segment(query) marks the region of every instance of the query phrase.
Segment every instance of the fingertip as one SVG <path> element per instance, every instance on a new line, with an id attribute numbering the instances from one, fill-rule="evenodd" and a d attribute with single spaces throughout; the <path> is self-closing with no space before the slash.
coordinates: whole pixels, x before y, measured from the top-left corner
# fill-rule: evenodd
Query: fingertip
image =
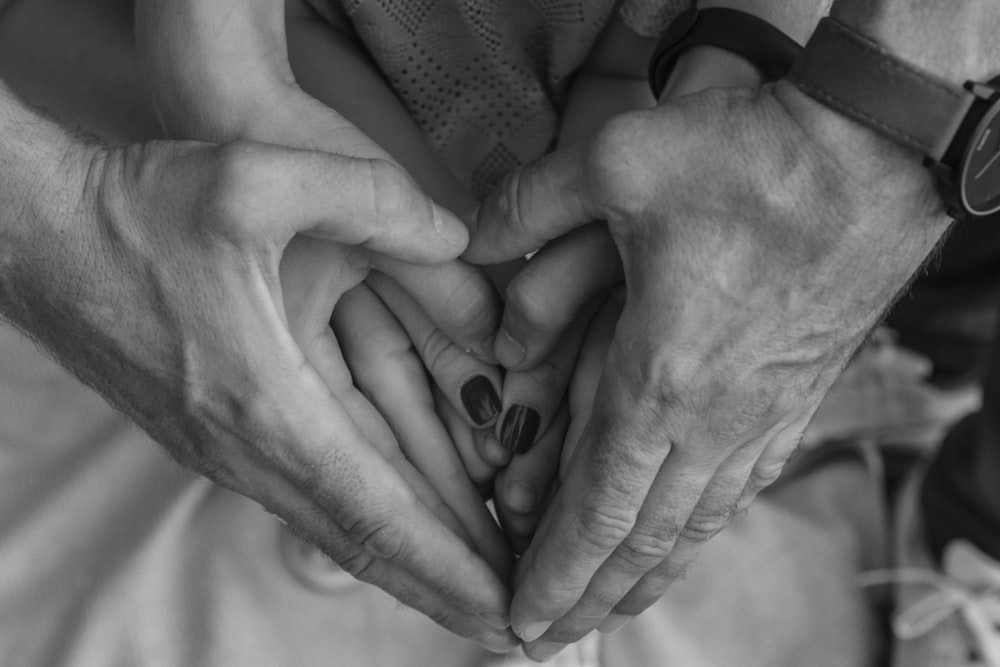
<path id="1" fill-rule="evenodd" d="M 445 261 L 457 258 L 467 249 L 470 241 L 469 230 L 464 222 L 448 210 L 431 200 L 432 217 L 434 228 L 443 244 L 442 252 L 447 253 L 440 261 Z"/>
<path id="2" fill-rule="evenodd" d="M 514 481 L 505 489 L 504 498 L 504 503 L 507 508 L 517 513 L 524 514 L 528 514 L 534 511 L 538 504 L 538 493 L 536 488 L 532 485 L 523 481 Z"/>
<path id="3" fill-rule="evenodd" d="M 512 620 L 512 628 L 514 632 L 523 642 L 528 643 L 534 642 L 544 635 L 547 630 L 551 627 L 554 621 L 537 621 L 529 622 L 519 626 Z"/>
<path id="4" fill-rule="evenodd" d="M 506 327 L 502 327 L 495 337 L 494 348 L 495 355 L 499 363 L 509 370 L 517 370 L 520 365 L 525 361 L 527 354 L 525 346 L 521 343 L 510 333 Z"/>
<path id="5" fill-rule="evenodd" d="M 495 466 L 500 467 L 506 466 L 509 462 L 511 458 L 511 451 L 503 446 L 495 435 L 491 431 L 485 433 L 482 444 L 482 453 L 485 460 L 489 463 Z"/>

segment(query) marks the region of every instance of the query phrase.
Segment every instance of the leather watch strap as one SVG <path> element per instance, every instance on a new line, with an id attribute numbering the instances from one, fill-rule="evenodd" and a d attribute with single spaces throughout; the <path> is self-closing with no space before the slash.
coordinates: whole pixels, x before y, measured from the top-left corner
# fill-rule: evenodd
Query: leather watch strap
<path id="1" fill-rule="evenodd" d="M 825 18 L 820 22 L 788 76 L 789 81 L 810 96 L 871 128 L 919 151 L 934 160 L 941 160 L 975 99 L 974 95 L 914 67 L 894 56 L 877 43 L 835 19 Z"/>
<path id="2" fill-rule="evenodd" d="M 686 50 L 696 46 L 713 46 L 743 57 L 756 67 L 765 81 L 775 81 L 786 76 L 802 47 L 773 25 L 751 14 L 728 8 L 712 8 L 701 10 L 691 8 L 680 15 L 672 22 L 663 35 L 650 61 L 649 74 L 650 86 L 655 96 L 659 97 L 678 58 Z"/>

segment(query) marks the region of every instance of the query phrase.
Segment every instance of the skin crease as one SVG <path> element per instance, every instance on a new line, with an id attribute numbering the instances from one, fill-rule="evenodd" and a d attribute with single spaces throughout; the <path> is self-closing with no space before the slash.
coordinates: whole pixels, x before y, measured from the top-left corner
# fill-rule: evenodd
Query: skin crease
<path id="1" fill-rule="evenodd" d="M 898 172 L 900 181 L 920 178 L 914 169 L 896 169 L 903 161 L 908 160 L 913 156 L 901 156 L 900 151 L 876 141 L 872 137 L 859 132 L 847 121 L 827 112 L 811 101 L 800 96 L 785 88 L 777 87 L 774 91 L 774 101 L 778 102 L 783 111 L 772 105 L 761 110 L 753 105 L 740 105 L 737 98 L 723 103 L 714 98 L 714 103 L 723 106 L 728 105 L 729 114 L 746 111 L 748 116 L 762 122 L 769 119 L 774 120 L 770 114 L 781 116 L 782 112 L 789 115 L 781 117 L 786 120 L 790 117 L 802 128 L 805 136 L 811 138 L 829 163 L 833 165 L 833 175 L 838 175 L 838 166 L 841 171 L 859 171 L 858 181 L 863 181 L 866 174 L 874 175 L 871 182 L 878 182 L 885 168 Z M 866 243 L 878 244 L 882 243 L 886 246 L 893 265 L 886 267 L 886 271 L 895 273 L 884 278 L 887 286 L 878 295 L 879 299 L 889 302 L 897 289 L 896 282 L 905 280 L 905 276 L 919 261 L 919 257 L 933 246 L 942 224 L 940 217 L 936 217 L 933 207 L 934 197 L 928 194 L 926 184 L 913 188 L 912 192 L 917 193 L 914 200 L 918 205 L 911 219 L 903 223 L 898 212 L 890 210 L 887 215 L 876 224 L 871 220 L 862 216 L 858 219 L 865 223 L 871 223 L 867 228 L 863 227 L 851 230 L 842 236 L 825 229 L 817 233 L 816 238 L 825 242 L 842 241 L 850 247 L 862 246 Z M 652 387 L 668 398 L 676 398 L 679 402 L 687 401 L 694 404 L 708 396 L 714 396 L 714 391 L 720 386 L 707 383 L 712 389 L 702 391 L 700 396 L 696 390 L 690 390 L 694 398 L 685 398 L 685 392 L 672 389 L 673 386 L 690 383 L 691 387 L 697 388 L 697 378 L 690 380 L 698 374 L 693 370 L 710 363 L 717 355 L 717 351 L 723 348 L 718 344 L 707 346 L 712 352 L 707 353 L 699 349 L 698 341 L 689 342 L 690 348 L 685 350 L 682 361 L 690 367 L 672 371 L 675 377 L 667 376 L 665 381 L 662 374 L 657 373 L 660 364 L 656 360 L 654 351 L 640 341 L 619 341 L 621 358 L 629 359 L 631 355 L 638 354 L 650 356 L 655 360 L 647 365 L 637 364 L 629 372 L 638 384 Z M 640 174 L 639 182 L 641 186 L 636 190 L 628 190 L 619 182 L 616 187 L 610 187 L 612 203 L 604 202 L 593 207 L 601 209 L 595 212 L 602 214 L 618 213 L 615 223 L 617 231 L 615 238 L 628 242 L 628 247 L 623 254 L 629 265 L 642 261 L 649 261 L 648 256 L 634 250 L 633 246 L 641 246 L 640 241 L 648 242 L 655 238 L 655 234 L 647 230 L 634 231 L 628 224 L 631 219 L 641 217 L 636 211 L 634 203 L 629 203 L 629 199 L 641 201 L 641 197 L 633 196 L 647 194 L 654 189 L 648 182 L 644 182 Z M 612 157 L 622 159 L 623 155 L 641 155 L 646 159 L 654 159 L 655 156 L 644 154 L 643 150 L 649 151 L 648 136 L 660 136 L 647 128 L 653 127 L 659 130 L 665 129 L 653 121 L 651 116 L 631 117 L 628 122 L 635 123 L 632 127 L 623 122 L 604 132 L 601 138 L 607 143 L 599 143 L 601 150 L 593 149 L 602 159 L 595 158 L 595 162 L 610 162 Z M 631 292 L 636 298 L 649 298 L 657 292 L 655 276 L 650 276 L 640 271 L 633 271 L 628 273 L 630 286 L 643 285 L 644 289 Z M 769 458 L 761 458 L 751 474 L 750 480 L 756 480 L 754 486 L 760 486 L 773 478 L 772 468 L 780 469 L 780 455 Z M 734 296 L 738 295 L 739 282 L 735 281 L 731 284 L 726 284 L 725 274 L 719 276 L 711 276 L 716 280 L 704 283 L 719 288 L 720 299 L 725 302 L 740 301 Z M 593 481 L 598 484 L 621 469 L 622 463 L 610 457 L 597 460 L 599 473 L 594 476 Z M 680 415 L 671 426 L 675 431 L 696 430 L 698 419 L 689 415 Z M 781 202 L 770 202 L 786 212 L 790 209 L 808 222 L 822 221 L 822 216 L 797 210 L 794 205 L 781 208 Z M 822 251 L 810 252 L 807 243 L 800 260 L 806 265 L 824 257 Z M 674 563 L 665 569 L 664 582 L 657 582 L 651 587 L 654 591 L 667 582 L 679 568 Z M 721 515 L 724 519 L 729 506 L 725 503 L 719 503 L 709 509 L 706 516 Z M 690 531 L 697 537 L 702 537 L 712 533 L 713 525 L 707 521 L 704 526 L 695 526 L 696 530 Z M 761 287 L 761 292 L 765 292 L 770 276 L 766 274 L 755 276 L 750 283 Z M 624 611 L 635 611 L 649 595 L 640 591 L 632 602 L 634 606 L 626 606 Z M 850 270 L 865 273 L 873 263 L 868 263 L 859 259 L 851 265 Z M 564 635 L 553 634 L 553 638 L 560 639 L 571 636 L 585 626 L 582 625 L 560 630 Z M 770 339 L 764 334 L 771 333 L 766 330 L 748 331 L 746 340 L 754 340 L 754 336 L 762 337 L 766 343 Z M 886 226 L 891 227 L 894 222 L 901 222 L 900 226 L 909 225 L 902 231 L 890 229 L 886 233 Z M 634 149 L 631 153 L 625 151 L 617 152 L 613 149 L 616 144 Z M 730 373 L 739 368 L 737 364 L 727 367 L 723 364 L 721 372 Z M 926 228 L 917 227 L 917 232 L 913 231 L 913 221 L 926 221 Z M 789 172 L 789 164 L 774 168 L 776 172 L 783 174 Z M 804 386 L 813 392 L 823 382 L 815 383 L 811 381 Z M 914 21 L 902 16 L 895 24 L 904 26 Z M 651 325 L 649 320 L 641 319 L 632 321 L 647 328 Z M 561 506 L 568 513 L 572 512 L 573 504 L 563 501 Z M 615 425 L 598 424 L 598 428 L 611 432 Z M 759 435 L 763 438 L 773 436 L 769 429 L 763 429 Z M 870 27 L 877 27 L 887 23 L 874 18 Z M 831 299 L 831 294 L 819 292 L 819 300 Z M 755 418 L 751 410 L 742 415 L 751 422 Z M 793 188 L 788 198 L 793 205 L 797 199 Z M 969 77 L 982 78 L 982 71 L 968 73 Z M 686 212 L 681 206 L 672 204 L 674 211 L 679 213 Z M 747 247 L 751 252 L 755 248 L 754 239 L 750 239 Z M 818 349 L 823 347 L 823 341 L 819 339 L 812 343 Z M 697 410 L 691 407 L 685 407 L 684 412 L 697 414 Z M 737 423 L 726 436 L 740 431 Z M 724 394 L 715 409 L 726 404 Z M 830 216 L 834 219 L 851 217 L 847 214 Z M 678 123 L 690 122 L 692 127 L 697 129 L 699 124 L 689 120 Z M 706 299 L 712 296 L 711 290 L 706 290 L 703 295 Z M 735 141 L 726 148 L 742 146 L 739 142 Z M 710 107 L 707 96 L 700 104 Z M 724 227 L 720 227 L 719 236 L 726 236 Z M 709 260 L 715 256 L 707 252 L 703 257 Z M 934 39 L 935 34 L 923 35 L 925 39 Z M 705 168 L 705 174 L 712 171 L 712 164 Z M 887 193 L 892 190 L 892 185 L 888 185 L 884 188 Z M 628 192 L 632 197 L 621 196 L 620 192 Z M 752 125 L 747 134 L 753 139 Z M 848 187 L 845 193 L 858 192 Z M 769 181 L 765 184 L 770 188 L 775 184 Z M 841 3 L 840 7 L 849 7 L 849 3 Z M 756 146 L 757 150 L 766 152 L 766 149 Z M 795 420 L 791 420 L 789 427 L 795 426 Z M 742 313 L 741 316 L 752 316 L 752 313 Z M 787 139 L 786 135 L 776 133 L 778 137 L 783 137 Z M 781 240 L 778 244 L 783 246 L 787 241 Z M 614 384 L 604 383 L 614 390 Z M 753 447 L 744 447 L 744 451 L 750 451 Z M 705 463 L 695 457 L 695 463 Z M 680 311 L 682 318 L 689 313 Z M 784 331 L 778 330 L 777 335 L 784 335 Z M 649 432 L 639 434 L 648 438 Z M 762 242 L 761 247 L 767 248 L 767 244 Z M 781 295 L 790 299 L 793 295 Z M 669 324 L 657 323 L 669 328 Z M 966 28 L 957 28 L 961 33 Z M 765 147 L 768 142 L 759 142 Z M 978 22 L 989 26 L 989 22 Z M 850 347 L 850 343 L 844 343 L 845 347 Z M 746 461 L 739 461 L 740 465 L 744 465 Z M 877 150 L 872 149 L 873 145 L 878 146 Z M 764 404 L 764 411 L 770 413 Z M 802 140 L 802 136 L 797 136 L 798 141 Z M 848 203 L 851 197 L 845 197 Z M 883 243 L 883 237 L 889 240 Z M 736 461 L 727 457 L 727 461 Z M 800 360 L 793 360 L 790 365 Z M 957 34 L 950 31 L 946 34 Z M 774 235 L 783 238 L 779 233 Z M 924 7 L 932 7 L 924 3 Z M 896 8 L 903 4 L 895 4 Z M 855 2 L 854 7 L 860 6 Z M 833 178 L 834 183 L 839 179 Z M 677 440 L 685 439 L 680 436 Z M 961 15 L 961 11 L 954 14 Z M 768 216 L 761 216 L 766 220 Z M 817 377 L 825 374 L 821 372 Z M 759 111 L 757 116 L 752 115 Z M 780 363 L 777 368 L 781 370 Z M 866 319 L 861 317 L 862 322 Z"/>
<path id="2" fill-rule="evenodd" d="M 533 658 L 545 659 L 601 623 L 609 612 L 633 616 L 657 598 L 733 512 L 774 479 L 827 386 L 949 226 L 931 178 L 913 154 L 829 110 L 783 83 L 754 94 L 713 92 L 662 103 L 658 111 L 629 114 L 605 126 L 587 147 L 549 156 L 516 172 L 481 208 L 467 258 L 489 262 L 594 219 L 607 219 L 626 268 L 628 295 L 588 427 L 569 430 L 583 433 L 551 504 L 517 570 L 511 622 Z M 948 32 L 912 25 L 933 14 L 932 2 L 838 3 L 834 9 L 845 12 L 878 5 L 870 15 L 890 34 L 909 40 L 911 47 L 932 36 L 948 63 L 935 72 L 966 64 L 992 22 L 983 18 L 984 2 L 948 16 Z M 893 10 L 905 5 L 925 9 L 907 17 Z M 981 69 L 958 78 L 987 79 L 989 72 Z M 945 34 L 968 34 L 969 41 L 945 40 Z M 728 183 L 704 192 L 705 182 Z M 890 14 L 895 22 L 891 30 L 881 23 Z"/>

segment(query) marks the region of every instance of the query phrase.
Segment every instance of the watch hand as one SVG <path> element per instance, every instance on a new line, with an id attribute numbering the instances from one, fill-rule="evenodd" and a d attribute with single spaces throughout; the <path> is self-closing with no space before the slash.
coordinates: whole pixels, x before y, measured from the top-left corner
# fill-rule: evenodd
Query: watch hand
<path id="1" fill-rule="evenodd" d="M 993 165 L 1000 156 L 1000 151 L 997 151 L 989 161 L 980 169 L 978 173 L 975 174 L 974 179 L 977 180 Z"/>

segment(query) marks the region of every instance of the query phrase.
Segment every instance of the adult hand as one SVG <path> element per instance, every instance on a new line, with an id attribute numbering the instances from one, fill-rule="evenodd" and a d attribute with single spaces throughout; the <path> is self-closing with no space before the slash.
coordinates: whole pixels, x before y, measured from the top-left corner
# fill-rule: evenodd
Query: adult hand
<path id="1" fill-rule="evenodd" d="M 466 423 L 480 427 L 492 424 L 499 410 L 500 370 L 465 352 L 468 348 L 490 357 L 499 309 L 498 297 L 482 271 L 457 260 L 424 267 L 385 255 L 371 254 L 370 264 L 394 280 L 373 278 L 372 285 L 380 285 L 378 297 L 364 285 L 354 286 L 344 299 L 334 285 L 343 282 L 342 250 L 300 235 L 287 248 L 281 266 L 290 329 L 309 360 L 341 346 L 354 383 L 364 391 L 398 437 L 403 453 L 422 473 L 460 521 L 463 533 L 502 575 L 512 567 L 508 546 L 468 476 L 455 473 L 463 465 L 476 472 L 476 463 L 461 455 L 470 450 L 454 447 L 436 411 L 423 364 Z M 244 138 L 392 162 L 391 157 L 345 118 L 299 89 L 288 63 L 284 2 L 236 3 L 225 0 L 174 3 L 140 2 L 136 5 L 138 41 L 161 119 L 175 135 L 217 141 Z M 339 54 L 322 52 L 317 56 L 333 62 Z M 339 366 L 329 382 L 341 382 Z M 337 45 L 319 40 L 319 49 Z M 399 295 L 395 283 L 407 290 Z"/>
<path id="2" fill-rule="evenodd" d="M 114 150 L 84 146 L 18 105 L 0 88 L 2 216 L 3 252 L 0 306 L 2 312 L 163 444 L 179 462 L 256 501 L 289 522 L 293 530 L 316 543 L 355 576 L 378 585 L 453 630 L 501 651 L 512 643 L 502 627 L 508 601 L 504 581 L 439 519 L 441 501 L 401 454 L 389 429 L 353 386 L 335 347 L 309 361 L 288 330 L 279 264 L 285 247 L 300 232 L 340 247 L 342 278 L 330 288 L 341 291 L 362 280 L 373 252 L 415 262 L 445 262 L 463 250 L 468 236 L 462 223 L 437 207 L 396 167 L 388 163 L 247 143 L 219 146 L 191 143 L 153 143 Z"/>
<path id="3" fill-rule="evenodd" d="M 702 544 L 776 478 L 828 386 L 945 229 L 946 221 L 929 179 L 914 156 L 810 101 L 785 83 L 760 91 L 708 91 L 610 121 L 591 141 L 559 151 L 512 173 L 479 210 L 467 260 L 487 264 L 518 256 L 591 221 L 606 220 L 624 266 L 627 295 L 596 393 L 592 415 L 562 472 L 561 484 L 517 570 L 510 621 L 534 658 L 544 659 L 603 623 L 607 629 L 648 607 L 682 573 Z"/>

